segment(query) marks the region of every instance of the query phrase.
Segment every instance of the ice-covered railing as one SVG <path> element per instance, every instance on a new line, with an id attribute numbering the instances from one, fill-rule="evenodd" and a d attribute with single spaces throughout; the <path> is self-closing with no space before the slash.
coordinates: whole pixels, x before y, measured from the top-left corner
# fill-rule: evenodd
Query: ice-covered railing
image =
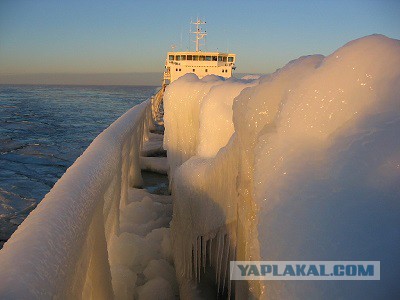
<path id="1" fill-rule="evenodd" d="M 153 96 L 151 98 L 152 116 L 154 121 L 159 125 L 163 125 L 163 97 L 165 89 L 166 86 L 164 84 L 161 89 Z"/>
<path id="2" fill-rule="evenodd" d="M 302 281 L 236 282 L 235 296 L 240 299 L 250 297 L 276 299 L 309 298 L 310 296 L 323 299 L 380 298 L 400 298 L 397 281 L 400 276 L 398 252 L 400 245 L 400 138 L 400 42 L 377 34 L 350 42 L 327 57 L 316 55 L 298 58 L 276 72 L 252 82 L 222 79 L 210 76 L 200 80 L 191 74 L 183 76 L 168 87 L 164 98 L 165 116 L 165 135 L 164 146 L 167 150 L 174 198 L 174 216 L 171 224 L 176 269 L 182 284 L 187 278 L 201 279 L 206 263 L 214 267 L 218 284 L 229 289 L 227 265 L 229 260 L 293 261 L 320 260 L 381 260 L 381 278 L 380 282 Z"/>
<path id="3" fill-rule="evenodd" d="M 152 124 L 150 100 L 133 107 L 96 138 L 87 149 L 66 172 L 7 242 L 0 252 L 0 299 L 7 299 L 113 299 L 113 293 L 108 253 L 109 239 L 112 234 L 118 234 L 119 222 L 119 211 L 125 204 L 129 187 L 141 185 L 142 181 L 139 164 L 139 153 L 143 140 L 147 138 L 148 127 Z"/>

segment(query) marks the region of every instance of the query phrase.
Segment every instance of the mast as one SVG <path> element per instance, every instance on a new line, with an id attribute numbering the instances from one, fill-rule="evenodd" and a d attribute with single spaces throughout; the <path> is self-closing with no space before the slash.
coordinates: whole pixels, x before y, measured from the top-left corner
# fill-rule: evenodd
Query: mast
<path id="1" fill-rule="evenodd" d="M 196 35 L 196 40 L 194 41 L 196 45 L 196 52 L 198 52 L 200 51 L 199 47 L 200 45 L 199 41 L 204 38 L 207 34 L 205 30 L 203 33 L 199 25 L 203 25 L 207 23 L 205 22 L 204 22 L 198 18 L 196 22 L 192 22 L 190 23 L 196 25 L 196 31 L 194 32 L 190 32 Z"/>

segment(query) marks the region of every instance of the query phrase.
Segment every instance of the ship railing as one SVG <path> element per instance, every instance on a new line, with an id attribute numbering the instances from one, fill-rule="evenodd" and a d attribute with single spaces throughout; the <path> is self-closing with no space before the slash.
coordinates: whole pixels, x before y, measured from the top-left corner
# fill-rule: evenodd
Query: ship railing
<path id="1" fill-rule="evenodd" d="M 160 126 L 164 124 L 163 118 L 164 114 L 163 105 L 163 99 L 164 93 L 166 86 L 167 85 L 163 84 L 163 87 L 158 91 L 156 95 L 154 95 L 151 99 L 152 117 L 155 123 Z M 165 78 L 163 79 L 169 79 L 167 78 L 163 77 Z"/>
<path id="2" fill-rule="evenodd" d="M 152 126 L 150 101 L 146 101 L 131 109 L 100 134 L 58 181 L 37 207 L 24 221 L 6 243 L 0 253 L 0 299 L 114 299 L 112 285 L 108 249 L 111 237 L 119 232 L 119 210 L 126 205 L 128 188 L 140 186 L 142 182 L 139 161 L 140 151 L 143 141 L 148 139 L 149 126 Z"/>

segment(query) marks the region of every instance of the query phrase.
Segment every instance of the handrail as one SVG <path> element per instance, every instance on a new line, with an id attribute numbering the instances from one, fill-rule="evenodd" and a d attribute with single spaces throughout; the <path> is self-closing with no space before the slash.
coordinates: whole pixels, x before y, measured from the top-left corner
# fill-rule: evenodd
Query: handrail
<path id="1" fill-rule="evenodd" d="M 0 253 L 0 299 L 48 299 L 52 298 L 79 299 L 83 298 L 104 299 L 112 299 L 114 295 L 111 282 L 111 276 L 107 249 L 109 240 L 112 234 L 119 234 L 119 209 L 125 205 L 129 186 L 139 186 L 142 182 L 139 164 L 139 155 L 141 146 L 151 120 L 151 110 L 150 101 L 146 101 L 129 110 L 96 138 L 86 150 L 66 172 L 6 243 Z"/>
<path id="2" fill-rule="evenodd" d="M 151 98 L 152 114 L 153 119 L 155 123 L 159 125 L 163 125 L 164 124 L 163 117 L 164 113 L 163 112 L 163 98 L 166 85 L 164 84 L 162 88 L 158 91 L 156 95 L 155 95 Z"/>

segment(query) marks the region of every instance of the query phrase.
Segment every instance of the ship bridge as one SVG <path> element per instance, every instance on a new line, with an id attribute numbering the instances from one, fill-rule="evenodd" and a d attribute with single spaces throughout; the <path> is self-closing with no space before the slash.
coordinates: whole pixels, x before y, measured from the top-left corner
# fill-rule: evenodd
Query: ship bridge
<path id="1" fill-rule="evenodd" d="M 198 18 L 197 21 L 191 23 L 196 26 L 196 30 L 192 32 L 195 36 L 196 51 L 176 51 L 168 52 L 165 64 L 163 83 L 165 85 L 170 83 L 182 76 L 188 73 L 194 73 L 200 78 L 211 74 L 221 76 L 225 78 L 228 78 L 232 76 L 232 70 L 236 69 L 235 65 L 236 55 L 231 53 L 213 52 L 204 52 L 200 50 L 200 41 L 207 35 L 206 31 L 203 32 L 199 25 L 207 24 Z"/>
<path id="2" fill-rule="evenodd" d="M 165 65 L 164 78 L 164 83 L 167 84 L 188 73 L 194 73 L 200 78 L 212 74 L 228 78 L 232 76 L 232 72 L 235 68 L 236 55 L 234 54 L 217 52 L 203 52 L 200 51 L 196 52 L 168 52 Z"/>

